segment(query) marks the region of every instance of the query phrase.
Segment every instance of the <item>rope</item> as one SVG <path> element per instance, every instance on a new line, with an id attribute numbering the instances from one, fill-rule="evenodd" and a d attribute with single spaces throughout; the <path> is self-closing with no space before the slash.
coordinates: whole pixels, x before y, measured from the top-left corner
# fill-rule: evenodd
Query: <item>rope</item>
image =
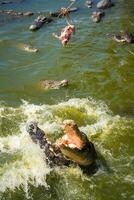
<path id="1" fill-rule="evenodd" d="M 129 53 L 130 51 L 130 55 L 131 53 L 134 57 L 134 51 L 133 53 L 130 49 Z"/>
<path id="2" fill-rule="evenodd" d="M 68 12 L 71 7 L 75 2 L 77 0 L 75 0 L 71 2 L 67 8 L 62 8 L 61 7 L 61 12 L 58 16 L 59 18 L 62 14 L 62 9 L 63 9 L 63 16 L 65 11 L 65 13 L 66 21 L 69 26 L 71 21 L 72 24 L 72 20 L 69 15 L 69 12 Z M 69 21 L 70 21 L 70 22 L 69 23 Z"/>

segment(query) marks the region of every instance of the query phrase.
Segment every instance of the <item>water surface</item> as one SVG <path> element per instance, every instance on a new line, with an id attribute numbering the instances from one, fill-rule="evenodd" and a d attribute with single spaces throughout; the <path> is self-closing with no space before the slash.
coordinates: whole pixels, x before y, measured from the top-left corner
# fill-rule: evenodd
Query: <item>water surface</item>
<path id="1" fill-rule="evenodd" d="M 52 37 L 53 32 L 59 33 L 62 28 L 66 25 L 65 19 L 55 19 L 54 22 L 44 26 L 36 32 L 30 32 L 29 27 L 38 14 L 31 17 L 24 17 L 15 19 L 6 15 L 0 15 L 0 126 L 0 189 L 1 199 L 8 200 L 14 199 L 25 200 L 23 199 L 56 200 L 117 200 L 134 199 L 134 172 L 133 168 L 134 162 L 133 137 L 133 119 L 134 115 L 133 104 L 133 79 L 134 45 L 124 44 L 118 44 L 112 40 L 107 34 L 117 33 L 122 30 L 130 30 L 134 35 L 134 7 L 133 0 L 128 1 L 122 0 L 115 1 L 115 6 L 105 11 L 106 14 L 101 23 L 97 24 L 92 23 L 91 14 L 95 9 L 97 1 L 94 1 L 93 9 L 89 9 L 84 6 L 84 1 L 78 0 L 75 5 L 81 9 L 77 12 L 70 15 L 76 27 L 76 33 L 71 40 L 67 47 L 63 48 L 59 41 Z M 99 169 L 94 175 L 90 176 L 83 174 L 79 167 L 75 166 L 67 168 L 60 168 L 50 169 L 45 162 L 45 156 L 37 145 L 33 144 L 25 130 L 25 125 L 27 121 L 32 119 L 38 121 L 39 125 L 46 133 L 50 140 L 53 141 L 63 134 L 61 128 L 63 120 L 69 118 L 74 119 L 77 123 L 82 131 L 86 133 L 90 140 L 94 143 L 100 158 Z M 45 14 L 49 11 L 54 11 L 63 6 L 67 6 L 70 2 L 59 0 L 55 1 L 43 0 L 34 1 L 30 0 L 25 0 L 20 3 L 16 3 L 7 5 L 0 5 L 0 10 L 13 9 L 17 11 L 26 11 L 30 10 L 37 13 L 41 10 Z M 61 80 L 65 79 L 69 80 L 69 86 L 58 90 L 44 90 L 40 88 L 39 83 L 42 79 Z M 30 44 L 34 47 L 39 49 L 39 52 L 35 54 L 24 51 L 23 44 Z"/>

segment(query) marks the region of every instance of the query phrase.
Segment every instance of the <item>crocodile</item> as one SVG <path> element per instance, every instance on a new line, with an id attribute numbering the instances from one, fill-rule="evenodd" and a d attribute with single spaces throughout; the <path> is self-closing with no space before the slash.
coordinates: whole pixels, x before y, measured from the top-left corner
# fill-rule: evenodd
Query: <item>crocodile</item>
<path id="1" fill-rule="evenodd" d="M 65 80 L 58 81 L 54 80 L 44 80 L 40 81 L 41 87 L 47 90 L 48 89 L 58 89 L 62 87 L 68 86 L 68 80 L 65 79 Z"/>
<path id="2" fill-rule="evenodd" d="M 29 30 L 34 31 L 39 29 L 44 25 L 42 24 L 47 24 L 53 21 L 53 19 L 49 17 L 46 17 L 41 15 L 37 17 L 34 21 L 32 25 L 30 25 Z"/>
<path id="3" fill-rule="evenodd" d="M 47 164 L 51 167 L 57 166 L 61 166 L 63 165 L 67 166 L 72 162 L 69 159 L 65 158 L 65 156 L 61 153 L 59 148 L 54 144 L 51 143 L 46 137 L 44 131 L 39 128 L 37 122 L 33 121 L 31 121 L 26 124 L 26 131 L 29 133 L 30 137 L 34 143 L 39 144 L 40 147 L 43 151 L 45 153 L 46 159 Z"/>
<path id="4" fill-rule="evenodd" d="M 102 17 L 104 17 L 105 13 L 101 11 L 95 11 L 91 14 L 93 15 L 91 16 L 93 20 L 93 22 L 97 23 L 101 21 Z"/>
<path id="5" fill-rule="evenodd" d="M 123 42 L 127 43 L 131 44 L 129 43 L 134 43 L 134 37 L 131 32 L 127 31 L 123 32 L 125 33 L 113 35 L 113 40 L 115 40 L 117 42 Z"/>
<path id="6" fill-rule="evenodd" d="M 66 120 L 63 122 L 64 126 L 63 130 L 65 134 L 54 143 L 52 144 L 46 137 L 44 131 L 39 128 L 37 123 L 32 121 L 28 123 L 27 122 L 26 129 L 34 143 L 38 143 L 43 150 L 46 156 L 46 160 L 47 162 L 51 167 L 56 166 L 64 166 L 62 165 L 68 166 L 73 163 L 75 163 L 79 166 L 84 169 L 84 168 L 89 169 L 90 166 L 94 164 L 97 157 L 97 154 L 94 147 L 93 143 L 89 141 L 86 135 L 79 130 L 77 124 L 72 120 Z"/>
<path id="7" fill-rule="evenodd" d="M 97 3 L 97 8 L 100 9 L 106 9 L 111 7 L 114 6 L 114 5 L 111 0 L 102 0 Z"/>
<path id="8" fill-rule="evenodd" d="M 94 147 L 93 143 L 89 141 L 85 133 L 81 132 L 78 127 L 76 123 L 72 120 L 66 120 L 62 123 L 64 124 L 64 128 L 63 129 L 64 133 L 63 137 L 59 139 L 56 143 L 59 147 L 64 156 L 76 163 L 80 166 L 88 167 L 94 163 L 97 157 L 97 154 Z"/>

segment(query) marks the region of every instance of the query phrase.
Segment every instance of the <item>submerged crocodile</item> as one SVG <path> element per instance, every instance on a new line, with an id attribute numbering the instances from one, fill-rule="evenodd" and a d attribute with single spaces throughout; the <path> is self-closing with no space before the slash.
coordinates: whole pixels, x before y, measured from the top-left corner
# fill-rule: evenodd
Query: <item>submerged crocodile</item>
<path id="1" fill-rule="evenodd" d="M 92 0 L 86 0 L 85 5 L 87 8 L 91 8 L 93 3 Z"/>
<path id="2" fill-rule="evenodd" d="M 109 8 L 113 6 L 114 6 L 114 5 L 111 0 L 102 0 L 97 3 L 97 8 L 100 9 L 104 9 Z"/>
<path id="3" fill-rule="evenodd" d="M 123 32 L 125 33 L 115 35 L 113 36 L 113 40 L 115 40 L 117 42 L 121 42 L 130 43 L 134 43 L 134 36 L 132 35 L 133 34 L 128 31 Z"/>
<path id="4" fill-rule="evenodd" d="M 60 17 L 61 16 L 60 12 L 62 11 L 60 9 L 59 11 L 52 13 L 50 11 L 49 16 L 46 17 L 42 15 L 38 16 L 34 21 L 32 25 L 30 25 L 29 30 L 34 31 L 39 29 L 45 24 L 47 24 L 53 21 L 53 18 L 51 17 Z M 78 10 L 78 8 L 70 8 L 68 11 L 69 13 L 74 12 Z"/>
<path id="5" fill-rule="evenodd" d="M 31 122 L 27 124 L 26 129 L 30 136 L 33 141 L 33 142 L 38 143 L 43 150 L 46 155 L 47 159 L 47 163 L 51 166 L 58 165 L 58 166 L 65 165 L 67 166 L 72 163 L 76 163 L 81 167 L 86 167 L 86 168 L 93 164 L 96 158 L 96 152 L 93 144 L 89 141 L 87 137 L 84 133 L 80 132 L 76 124 L 73 120 L 68 120 L 64 121 L 64 131 L 65 135 L 53 144 L 47 140 L 46 136 L 45 138 L 45 133 L 38 127 L 36 122 Z"/>
<path id="6" fill-rule="evenodd" d="M 46 17 L 41 15 L 37 17 L 34 21 L 32 25 L 30 25 L 29 30 L 34 31 L 39 29 L 44 25 L 42 24 L 47 24 L 53 21 L 53 19 L 49 17 Z"/>
<path id="7" fill-rule="evenodd" d="M 93 22 L 97 23 L 101 21 L 102 17 L 104 17 L 105 13 L 101 11 L 95 11 L 91 14 L 93 15 L 91 16 L 93 20 Z"/>
<path id="8" fill-rule="evenodd" d="M 19 17 L 24 16 L 24 17 L 29 16 L 35 15 L 34 14 L 34 13 L 30 11 L 24 12 L 17 12 L 14 10 L 0 10 L 0 13 L 5 14 L 7 14 L 13 16 Z"/>
<path id="9" fill-rule="evenodd" d="M 40 83 L 41 87 L 47 90 L 48 89 L 58 89 L 62 87 L 68 86 L 68 80 L 64 79 L 66 80 L 59 81 L 51 80 L 42 80 Z"/>
<path id="10" fill-rule="evenodd" d="M 17 1 L 19 0 L 15 1 L 4 1 L 0 2 L 0 5 L 11 4 L 16 3 L 20 3 L 24 1 L 22 0 Z"/>

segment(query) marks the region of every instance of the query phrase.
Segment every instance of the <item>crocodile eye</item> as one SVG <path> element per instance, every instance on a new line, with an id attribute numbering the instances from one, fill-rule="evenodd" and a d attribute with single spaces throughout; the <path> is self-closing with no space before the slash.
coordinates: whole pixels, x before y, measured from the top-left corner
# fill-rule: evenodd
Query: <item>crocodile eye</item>
<path id="1" fill-rule="evenodd" d="M 35 128 L 33 124 L 31 124 L 30 127 L 32 129 L 34 129 Z"/>
<path id="2" fill-rule="evenodd" d="M 26 129 L 28 133 L 31 132 L 35 132 L 35 131 L 37 128 L 37 123 L 35 122 L 31 122 L 27 123 Z"/>

